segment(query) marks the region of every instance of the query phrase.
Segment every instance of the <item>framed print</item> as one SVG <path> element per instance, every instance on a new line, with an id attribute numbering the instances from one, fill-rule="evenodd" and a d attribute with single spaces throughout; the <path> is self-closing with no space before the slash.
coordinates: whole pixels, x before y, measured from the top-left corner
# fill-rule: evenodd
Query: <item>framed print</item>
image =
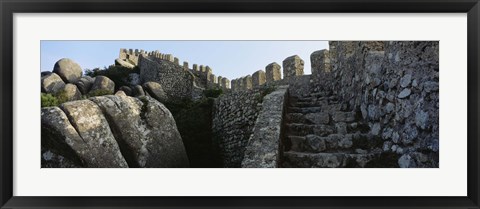
<path id="1" fill-rule="evenodd" d="M 338 2 L 318 1 L 144 1 L 125 1 L 2 1 L 1 66 L 1 208 L 73 208 L 110 208 L 114 207 L 181 208 L 211 207 L 234 208 L 316 208 L 479 208 L 478 153 L 478 31 L 479 1 L 416 1 L 408 2 L 342 1 Z"/>

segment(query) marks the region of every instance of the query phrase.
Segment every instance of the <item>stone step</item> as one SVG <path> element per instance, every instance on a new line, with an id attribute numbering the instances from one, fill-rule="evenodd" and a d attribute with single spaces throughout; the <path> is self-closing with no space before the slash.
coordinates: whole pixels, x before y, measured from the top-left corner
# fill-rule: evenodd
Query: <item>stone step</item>
<path id="1" fill-rule="evenodd" d="M 300 113 L 286 113 L 286 122 L 289 123 L 297 123 L 310 124 L 314 124 L 312 123 L 307 121 L 305 118 L 304 114 Z"/>
<path id="2" fill-rule="evenodd" d="M 285 147 L 285 151 L 292 151 L 313 153 L 326 152 L 335 152 L 356 153 L 361 154 L 367 152 L 365 148 L 365 143 L 363 139 L 367 138 L 366 134 L 356 133 L 352 134 L 331 134 L 327 136 L 320 136 L 311 134 L 303 136 L 293 135 L 287 135 L 287 141 L 288 147 Z"/>
<path id="3" fill-rule="evenodd" d="M 335 132 L 335 127 L 333 127 L 329 125 L 314 125 L 299 123 L 287 123 L 286 126 L 286 133 L 289 135 L 294 135 L 305 136 L 311 134 L 317 135 L 320 136 L 327 136 Z"/>
<path id="4" fill-rule="evenodd" d="M 375 156 L 372 154 L 358 154 L 336 153 L 307 153 L 291 151 L 283 152 L 283 161 L 282 166 L 288 168 L 348 168 L 363 167 Z"/>
<path id="5" fill-rule="evenodd" d="M 320 112 L 322 111 L 322 107 L 288 107 L 288 113 L 311 113 Z"/>
<path id="6" fill-rule="evenodd" d="M 299 102 L 291 103 L 290 106 L 293 107 L 316 107 L 327 106 L 328 104 L 328 102 L 324 101 L 314 101 L 310 102 Z"/>
<path id="7" fill-rule="evenodd" d="M 331 114 L 333 122 L 352 122 L 356 121 L 357 116 L 356 112 L 350 112 L 336 111 Z"/>

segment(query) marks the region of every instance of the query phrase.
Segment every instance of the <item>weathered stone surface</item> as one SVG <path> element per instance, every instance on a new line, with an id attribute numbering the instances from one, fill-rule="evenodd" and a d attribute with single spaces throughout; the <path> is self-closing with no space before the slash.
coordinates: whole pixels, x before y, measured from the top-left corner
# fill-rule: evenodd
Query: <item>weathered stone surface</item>
<path id="1" fill-rule="evenodd" d="M 67 101 L 72 101 L 81 99 L 82 94 L 81 93 L 79 89 L 78 89 L 76 85 L 68 83 L 58 92 L 61 92 L 61 95 L 67 99 Z"/>
<path id="2" fill-rule="evenodd" d="M 412 75 L 411 74 L 407 74 L 401 78 L 400 81 L 400 86 L 403 88 L 408 87 L 410 84 L 412 79 Z"/>
<path id="3" fill-rule="evenodd" d="M 208 84 L 207 78 L 206 67 L 202 66 L 203 71 L 184 71 L 182 66 L 173 63 L 173 55 L 171 61 L 161 60 L 156 60 L 149 57 L 141 56 L 139 60 L 140 76 L 140 81 L 144 83 L 145 82 L 152 81 L 161 84 L 164 91 L 170 100 L 175 101 L 181 101 L 184 99 L 192 99 L 192 95 L 196 84 L 205 88 Z M 202 79 L 195 79 L 200 78 Z"/>
<path id="4" fill-rule="evenodd" d="M 408 88 L 403 89 L 398 95 L 398 98 L 402 99 L 407 97 L 411 94 L 411 90 Z"/>
<path id="5" fill-rule="evenodd" d="M 355 112 L 334 112 L 332 115 L 332 119 L 336 122 L 353 122 L 355 119 Z"/>
<path id="6" fill-rule="evenodd" d="M 119 88 L 119 90 L 124 92 L 127 96 L 132 96 L 133 94 L 133 92 L 131 88 L 127 86 L 123 86 Z"/>
<path id="7" fill-rule="evenodd" d="M 131 86 L 139 85 L 141 84 L 140 75 L 137 73 L 130 73 L 128 76 L 128 82 L 130 85 Z"/>
<path id="8" fill-rule="evenodd" d="M 102 115 L 96 115 L 100 112 L 76 112 L 76 116 L 65 114 L 59 107 L 50 107 L 48 108 L 42 108 L 41 122 L 42 132 L 42 147 L 45 151 L 43 154 L 47 159 L 49 155 L 48 151 L 60 156 L 67 159 L 72 162 L 75 166 L 82 167 L 128 167 L 118 148 L 118 146 L 113 138 L 108 138 L 110 130 L 105 120 L 96 120 Z M 84 102 L 76 100 L 75 102 L 65 103 L 61 106 L 71 107 L 75 104 L 80 104 Z M 79 122 L 81 125 L 89 123 L 92 129 L 86 129 L 82 126 L 77 126 Z M 95 114 L 92 117 L 87 119 L 91 113 Z M 89 133 L 95 136 L 93 138 L 88 136 Z M 94 110 L 97 106 L 91 106 Z M 76 123 L 78 118 L 82 119 Z"/>
<path id="9" fill-rule="evenodd" d="M 428 113 L 421 110 L 415 114 L 415 122 L 417 126 L 423 129 L 427 128 L 428 124 L 428 120 L 429 116 Z"/>
<path id="10" fill-rule="evenodd" d="M 404 154 L 398 159 L 398 163 L 400 168 L 413 168 L 417 166 L 414 159 L 408 154 Z"/>
<path id="11" fill-rule="evenodd" d="M 61 108 L 69 119 L 72 125 L 79 135 L 83 142 L 82 146 L 88 148 L 88 152 L 86 151 L 84 158 L 88 163 L 88 167 L 128 167 L 127 163 L 124 158 L 107 122 L 100 109 L 95 103 L 89 100 L 80 100 L 78 101 L 68 102 L 61 105 Z"/>
<path id="12" fill-rule="evenodd" d="M 305 138 L 307 147 L 305 147 L 307 151 L 317 152 L 321 152 L 327 149 L 327 145 L 326 141 L 324 137 L 320 137 L 315 135 L 307 135 Z"/>
<path id="13" fill-rule="evenodd" d="M 262 85 L 266 82 L 265 72 L 262 70 L 258 70 L 260 71 L 256 71 L 252 76 L 253 88 L 256 88 Z"/>
<path id="14" fill-rule="evenodd" d="M 261 99 L 259 89 L 251 91 L 237 91 L 222 95 L 216 99 L 213 105 L 212 127 L 213 137 L 213 141 L 219 152 L 221 162 L 223 167 L 241 167 L 241 164 L 244 157 L 245 148 L 253 131 L 253 129 L 255 122 L 262 107 L 258 105 Z"/>
<path id="15" fill-rule="evenodd" d="M 285 59 L 283 62 L 283 72 L 284 78 L 299 76 L 304 74 L 304 62 L 298 55 L 294 55 Z"/>
<path id="16" fill-rule="evenodd" d="M 166 167 L 170 168 L 177 167 L 188 167 L 188 160 L 182 140 L 172 115 L 166 107 L 157 101 L 149 97 L 142 97 L 138 98 L 123 96 L 104 96 L 102 97 L 94 97 L 90 99 L 97 104 L 105 115 L 109 122 L 116 140 L 118 141 L 123 154 L 130 167 L 155 167 L 153 168 Z"/>
<path id="17" fill-rule="evenodd" d="M 265 67 L 266 73 L 266 82 L 268 83 L 282 79 L 281 78 L 281 66 L 275 62 L 271 63 Z"/>
<path id="18" fill-rule="evenodd" d="M 78 167 L 87 166 L 91 163 L 88 159 L 83 158 L 82 152 L 88 151 L 88 147 L 84 146 L 84 143 L 82 139 L 78 134 L 75 129 L 70 123 L 67 117 L 61 109 L 56 107 L 41 108 L 41 135 L 42 157 L 42 167 L 52 167 L 56 166 L 60 167 Z M 59 158 L 63 158 L 68 161 L 67 165 L 64 165 Z M 73 166 L 69 165 L 73 163 Z"/>
<path id="19" fill-rule="evenodd" d="M 168 97 L 164 91 L 162 87 L 159 83 L 153 82 L 147 82 L 143 84 L 145 91 L 147 91 L 150 96 L 151 96 L 162 103 L 164 103 L 168 101 Z"/>
<path id="20" fill-rule="evenodd" d="M 81 77 L 83 72 L 81 67 L 77 63 L 72 60 L 67 58 L 63 58 L 56 62 L 54 66 L 53 72 L 59 75 L 65 83 L 74 83 Z"/>
<path id="21" fill-rule="evenodd" d="M 118 91 L 113 95 L 118 96 L 127 96 L 124 91 L 120 90 Z"/>
<path id="22" fill-rule="evenodd" d="M 95 79 L 89 76 L 84 76 L 75 82 L 75 84 L 78 88 L 82 94 L 87 94 L 90 90 L 93 84 Z"/>
<path id="23" fill-rule="evenodd" d="M 105 76 L 97 76 L 96 75 L 95 80 L 90 91 L 90 92 L 101 91 L 108 92 L 108 94 L 113 94 L 115 89 L 115 83 L 107 77 Z"/>
<path id="24" fill-rule="evenodd" d="M 244 90 L 248 90 L 253 88 L 252 81 L 252 77 L 249 75 L 245 77 L 242 80 L 242 89 Z"/>
<path id="25" fill-rule="evenodd" d="M 115 65 L 124 67 L 132 69 L 136 66 L 132 64 L 119 58 L 118 58 L 116 59 L 115 60 Z"/>
<path id="26" fill-rule="evenodd" d="M 311 67 L 312 75 L 314 78 L 318 78 L 320 79 L 322 73 L 327 73 L 331 72 L 329 51 L 325 49 L 313 52 L 310 57 L 311 63 Z"/>
<path id="27" fill-rule="evenodd" d="M 308 113 L 305 115 L 305 119 L 312 122 L 316 124 L 328 124 L 330 120 L 330 117 L 328 113 L 324 112 L 319 112 L 321 113 Z"/>
<path id="28" fill-rule="evenodd" d="M 143 87 L 139 85 L 135 85 L 137 86 L 134 86 L 133 93 L 133 95 L 137 97 L 144 96 L 145 96 L 145 93 Z"/>
<path id="29" fill-rule="evenodd" d="M 77 163 L 72 161 L 68 158 L 44 148 L 42 148 L 41 161 L 41 167 L 44 168 L 78 168 L 81 166 Z"/>
<path id="30" fill-rule="evenodd" d="M 283 118 L 283 114 L 285 106 L 285 101 L 287 94 L 287 87 L 282 87 L 266 96 L 265 97 L 262 104 L 263 108 L 256 120 L 255 125 L 253 129 L 253 133 L 250 138 L 247 145 L 242 163 L 242 167 L 259 168 L 272 168 L 279 167 L 280 153 L 281 129 Z"/>
<path id="31" fill-rule="evenodd" d="M 224 78 L 221 79 L 220 87 L 221 86 L 225 91 L 225 89 L 229 89 L 230 87 L 230 83 L 229 79 L 224 77 Z"/>
<path id="32" fill-rule="evenodd" d="M 65 82 L 55 73 L 51 73 L 41 78 L 41 91 L 46 93 L 55 94 L 65 86 Z"/>

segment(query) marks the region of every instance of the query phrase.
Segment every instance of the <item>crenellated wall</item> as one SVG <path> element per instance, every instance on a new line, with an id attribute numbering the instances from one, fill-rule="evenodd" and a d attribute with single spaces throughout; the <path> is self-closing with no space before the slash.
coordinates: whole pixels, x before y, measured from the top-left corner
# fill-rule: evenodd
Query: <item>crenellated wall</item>
<path id="1" fill-rule="evenodd" d="M 119 59 L 126 61 L 132 65 L 139 66 L 139 61 L 142 56 L 147 59 L 154 62 L 159 63 L 169 62 L 176 66 L 175 68 L 178 68 L 178 71 L 187 71 L 191 72 L 194 76 L 194 82 L 196 87 L 204 89 L 220 88 L 227 92 L 230 88 L 230 81 L 226 78 L 219 76 L 222 79 L 218 79 L 216 75 L 214 74 L 212 69 L 208 66 L 193 64 L 192 69 L 189 68 L 189 63 L 185 60 L 181 66 L 180 64 L 180 60 L 176 57 L 170 54 L 164 54 L 157 50 L 148 52 L 143 50 L 135 49 L 120 49 Z M 183 74 L 181 73 L 174 73 L 177 74 Z"/>

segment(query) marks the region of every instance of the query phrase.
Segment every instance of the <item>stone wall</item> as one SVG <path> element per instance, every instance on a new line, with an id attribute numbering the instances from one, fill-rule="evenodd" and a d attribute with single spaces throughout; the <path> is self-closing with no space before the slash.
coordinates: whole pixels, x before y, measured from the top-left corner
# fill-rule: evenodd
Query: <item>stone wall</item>
<path id="1" fill-rule="evenodd" d="M 281 86 L 275 91 L 265 96 L 263 100 L 262 107 L 253 129 L 253 133 L 249 139 L 241 166 L 245 168 L 274 168 L 279 167 L 282 147 L 281 143 L 283 135 L 282 128 L 284 117 L 284 113 L 286 109 L 286 102 L 288 95 L 287 86 Z"/>
<path id="2" fill-rule="evenodd" d="M 142 83 L 153 81 L 161 84 L 163 89 L 167 95 L 172 101 L 176 101 L 184 99 L 190 99 L 192 96 L 192 92 L 194 84 L 194 75 L 188 71 L 184 71 L 182 67 L 171 62 L 159 60 L 158 61 L 154 61 L 147 57 L 141 56 L 139 60 L 140 75 L 140 79 Z"/>
<path id="3" fill-rule="evenodd" d="M 261 107 L 259 104 L 261 99 L 261 95 L 259 90 L 251 91 L 242 91 L 225 94 L 216 99 L 213 106 L 213 124 L 212 126 L 214 139 L 213 140 L 214 146 L 217 147 L 220 157 L 224 167 L 240 167 L 243 159 L 245 149 L 251 134 Z"/>
<path id="4" fill-rule="evenodd" d="M 319 57 L 312 54 L 312 63 L 322 63 L 322 59 L 329 58 L 331 72 L 326 72 L 326 65 L 318 64 L 312 66 L 313 80 L 311 87 L 314 91 L 335 93 L 347 104 L 350 110 L 361 112 L 364 121 L 369 124 L 371 136 L 384 139 L 383 151 L 397 153 L 400 157 L 398 161 L 400 167 L 438 167 L 439 127 L 439 43 L 435 41 L 377 42 L 330 42 L 329 56 L 318 52 Z"/>
<path id="5" fill-rule="evenodd" d="M 227 92 L 230 88 L 230 80 L 224 77 L 214 75 L 213 70 L 208 66 L 193 64 L 192 69 L 189 68 L 189 64 L 187 61 L 183 61 L 183 65 L 180 65 L 180 59 L 170 54 L 165 54 L 161 53 L 157 50 L 148 52 L 143 50 L 135 49 L 120 49 L 119 58 L 115 61 L 118 62 L 127 63 L 123 65 L 141 66 L 142 58 L 146 59 L 153 62 L 153 63 L 147 64 L 143 63 L 144 65 L 148 65 L 150 69 L 155 69 L 154 63 L 162 63 L 161 65 L 157 66 L 157 68 L 167 67 L 167 69 L 156 70 L 150 73 L 144 72 L 150 75 L 156 74 L 155 78 L 159 78 L 161 73 L 166 72 L 174 72 L 170 69 L 174 68 L 178 71 L 180 71 L 175 73 L 176 75 L 185 74 L 180 72 L 183 71 L 187 71 L 194 75 L 194 84 L 199 88 L 208 89 L 220 88 Z M 168 85 L 158 82 L 163 86 Z M 165 75 L 165 77 L 171 77 L 171 75 Z M 189 81 L 186 85 L 190 85 Z"/>

